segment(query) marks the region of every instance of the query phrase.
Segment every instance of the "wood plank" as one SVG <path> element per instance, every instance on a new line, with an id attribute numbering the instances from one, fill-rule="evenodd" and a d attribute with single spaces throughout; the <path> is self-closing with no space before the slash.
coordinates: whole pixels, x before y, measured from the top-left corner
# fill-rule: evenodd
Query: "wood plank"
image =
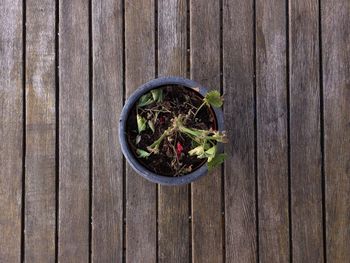
<path id="1" fill-rule="evenodd" d="M 158 244 L 159 262 L 169 263 L 174 262 L 189 262 L 189 247 L 188 190 L 188 185 L 172 187 L 159 186 L 158 233 Z M 186 77 L 187 63 L 187 34 L 186 29 L 187 21 L 187 4 L 185 0 L 176 0 L 166 1 L 158 0 L 158 60 L 159 76 L 166 76 L 173 75 Z"/>
<path id="2" fill-rule="evenodd" d="M 346 0 L 340 0 L 338 1 L 322 1 L 321 9 L 322 13 L 321 17 L 322 21 L 322 48 L 324 100 L 324 140 L 326 197 L 327 259 L 330 262 L 347 262 L 350 257 L 350 252 L 349 248 L 350 240 L 350 156 L 350 58 L 350 2 Z"/>
<path id="3" fill-rule="evenodd" d="M 221 202 L 221 171 L 218 167 L 216 170 L 196 182 L 192 183 L 192 262 L 223 262 L 222 225 Z M 191 63 L 191 78 L 205 86 L 212 89 L 220 89 L 220 8 L 219 1 L 212 0 L 208 1 L 204 1 L 190 0 L 190 41 Z"/>
<path id="4" fill-rule="evenodd" d="M 93 51 L 93 187 L 92 210 L 92 262 L 122 262 L 123 252 L 123 162 L 121 150 L 118 141 L 118 119 L 123 103 L 123 16 L 122 1 L 111 1 L 92 1 Z"/>
<path id="5" fill-rule="evenodd" d="M 157 228 L 156 217 L 157 219 L 156 206 L 156 185 L 147 181 L 135 173 L 128 164 L 126 167 L 126 196 L 127 200 L 126 207 L 126 262 L 156 262 L 156 254 L 157 240 L 156 236 Z M 129 1 L 125 2 L 125 20 L 126 66 L 126 96 L 128 96 L 141 84 L 155 77 L 155 12 L 154 0 L 146 0 L 144 1 Z"/>
<path id="6" fill-rule="evenodd" d="M 290 151 L 291 183 L 291 200 L 292 240 L 293 262 L 323 262 L 322 211 L 322 185 L 320 137 L 320 84 L 319 77 L 318 2 L 310 0 L 290 1 L 289 16 L 290 33 L 289 37 L 290 49 Z"/>
<path id="7" fill-rule="evenodd" d="M 22 36 L 23 32 L 22 9 L 22 1 L 16 0 L 6 0 L 0 2 L 0 99 L 0 118 L 1 122 L 0 129 L 0 209 L 0 231 L 1 235 L 0 242 L 0 262 L 19 262 L 21 257 L 21 219 L 22 197 L 22 161 L 23 139 L 23 70 L 22 66 L 23 58 L 22 54 L 23 42 Z"/>
<path id="8" fill-rule="evenodd" d="M 73 257 L 76 262 L 88 262 L 89 254 L 89 47 L 89 26 L 88 1 L 84 0 L 70 1 L 60 0 L 59 5 L 59 185 L 58 260 L 62 262 L 70 261 Z"/>
<path id="9" fill-rule="evenodd" d="M 26 21 L 27 25 L 26 30 L 26 150 L 25 161 L 26 165 L 25 200 L 25 261 L 30 262 L 55 262 L 55 230 L 56 208 L 56 195 L 55 184 L 56 180 L 55 163 L 55 155 L 56 127 L 55 116 L 56 112 L 55 107 L 55 29 L 55 3 L 48 0 L 35 1 L 29 0 L 26 5 Z"/>
<path id="10" fill-rule="evenodd" d="M 288 129 L 287 120 L 288 116 L 287 93 L 286 58 L 286 2 L 272 0 L 268 1 L 258 0 L 256 4 L 256 59 L 257 133 L 258 208 L 259 214 L 259 261 L 264 262 L 289 262 L 289 226 L 288 203 Z"/>
<path id="11" fill-rule="evenodd" d="M 229 156 L 225 163 L 225 198 L 226 262 L 255 262 L 257 258 L 256 230 L 255 177 L 254 123 L 254 37 L 253 1 L 241 1 L 237 0 L 231 1 L 223 0 L 223 70 L 224 92 L 226 102 L 224 108 L 226 129 L 230 143 L 226 145 L 226 151 Z"/>

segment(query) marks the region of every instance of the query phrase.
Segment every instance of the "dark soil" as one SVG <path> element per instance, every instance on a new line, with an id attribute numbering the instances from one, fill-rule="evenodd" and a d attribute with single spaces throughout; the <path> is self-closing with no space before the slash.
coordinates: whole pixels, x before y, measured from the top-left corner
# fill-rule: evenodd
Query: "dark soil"
<path id="1" fill-rule="evenodd" d="M 197 92 L 191 89 L 176 85 L 160 87 L 163 89 L 163 102 L 159 103 L 163 105 L 170 112 L 160 112 L 155 123 L 155 133 L 149 128 L 141 133 L 141 139 L 136 146 L 136 140 L 138 133 L 136 117 L 136 103 L 128 117 L 126 129 L 129 143 L 134 154 L 137 158 L 139 162 L 149 170 L 164 176 L 180 176 L 192 172 L 197 169 L 205 163 L 207 159 L 199 159 L 195 156 L 189 156 L 187 152 L 193 148 L 191 139 L 184 134 L 178 132 L 171 142 L 166 138 L 160 145 L 160 150 L 158 154 L 151 154 L 147 159 L 143 158 L 138 158 L 136 152 L 137 148 L 142 149 L 147 151 L 147 146 L 149 146 L 160 137 L 163 133 L 171 124 L 172 118 L 180 114 L 185 115 L 191 110 L 195 112 L 198 107 L 202 104 L 202 96 Z M 195 119 L 192 118 L 186 122 L 186 127 L 207 130 L 211 128 L 216 130 L 216 120 L 213 110 L 205 105 L 198 113 Z M 149 109 L 154 108 L 156 104 L 152 104 L 138 109 L 138 114 L 146 118 L 149 113 Z M 183 147 L 182 151 L 176 153 L 178 143 Z M 174 165 L 174 159 L 177 160 Z"/>

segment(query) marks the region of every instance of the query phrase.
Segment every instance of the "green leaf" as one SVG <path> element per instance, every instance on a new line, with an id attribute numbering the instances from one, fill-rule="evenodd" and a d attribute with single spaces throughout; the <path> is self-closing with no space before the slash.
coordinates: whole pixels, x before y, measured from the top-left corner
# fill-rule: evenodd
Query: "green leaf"
<path id="1" fill-rule="evenodd" d="M 161 102 L 163 101 L 163 91 L 160 87 L 159 89 L 155 89 L 151 90 L 151 93 L 154 101 Z"/>
<path id="2" fill-rule="evenodd" d="M 138 155 L 139 158 L 146 158 L 146 159 L 152 154 L 146 151 L 141 149 L 137 149 L 136 151 Z"/>
<path id="3" fill-rule="evenodd" d="M 141 116 L 138 114 L 137 115 L 137 119 L 138 133 L 140 133 L 146 129 L 147 122 L 146 119 L 145 119 Z"/>
<path id="4" fill-rule="evenodd" d="M 221 97 L 219 92 L 215 90 L 208 92 L 205 96 L 204 101 L 208 106 L 211 105 L 214 107 L 218 108 L 222 106 L 223 105 L 223 101 L 222 97 Z"/>
<path id="5" fill-rule="evenodd" d="M 215 156 L 217 151 L 217 147 L 214 144 L 214 146 L 205 151 L 205 155 L 208 159 L 208 163 L 212 161 L 213 160 Z"/>
<path id="6" fill-rule="evenodd" d="M 153 98 L 151 93 L 148 93 L 142 96 L 141 97 L 138 102 L 138 107 L 143 107 L 148 105 L 154 102 Z"/>
<path id="7" fill-rule="evenodd" d="M 155 131 L 155 127 L 154 124 L 152 120 L 150 120 L 148 121 L 148 125 L 154 134 Z"/>
<path id="8" fill-rule="evenodd" d="M 207 163 L 208 169 L 210 171 L 216 167 L 220 166 L 224 161 L 227 156 L 227 154 L 223 153 L 216 155 L 211 161 Z"/>

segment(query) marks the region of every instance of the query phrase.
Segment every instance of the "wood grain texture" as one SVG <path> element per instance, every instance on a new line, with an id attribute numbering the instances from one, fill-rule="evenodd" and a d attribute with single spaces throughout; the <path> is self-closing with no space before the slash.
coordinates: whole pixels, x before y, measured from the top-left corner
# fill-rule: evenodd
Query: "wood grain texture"
<path id="1" fill-rule="evenodd" d="M 327 262 L 348 262 L 350 257 L 350 252 L 349 248 L 350 244 L 350 177 L 350 26 L 350 2 L 346 0 L 340 0 L 338 1 L 322 1 L 321 9 L 322 11 L 322 46 L 324 105 L 324 139 L 326 198 Z"/>
<path id="2" fill-rule="evenodd" d="M 221 172 L 219 167 L 216 170 L 196 182 L 192 183 L 192 262 L 223 262 L 222 230 L 221 197 Z M 192 79 L 211 89 L 220 89 L 220 9 L 219 0 L 204 1 L 190 0 L 190 30 L 191 74 Z"/>
<path id="3" fill-rule="evenodd" d="M 123 162 L 121 150 L 118 141 L 118 119 L 123 103 L 123 18 L 122 1 L 111 1 L 92 1 L 93 61 L 93 173 L 92 219 L 92 262 L 122 262 L 123 250 Z"/>
<path id="4" fill-rule="evenodd" d="M 71 1 L 61 0 L 59 4 L 59 181 L 58 256 L 59 262 L 68 262 L 73 259 L 77 262 L 87 262 L 89 257 L 89 47 L 89 24 L 88 1 L 84 0 Z"/>
<path id="5" fill-rule="evenodd" d="M 156 185 L 147 181 L 135 173 L 129 165 L 126 165 L 126 172 L 126 262 L 156 262 L 156 249 L 157 245 L 156 230 L 157 226 L 156 217 Z M 128 97 L 138 86 L 147 81 L 154 78 L 155 74 L 155 10 L 154 0 L 136 1 L 125 1 L 125 15 L 126 71 L 126 96 Z"/>
<path id="6" fill-rule="evenodd" d="M 0 211 L 0 262 L 19 262 L 21 257 L 21 219 L 22 197 L 22 161 L 23 139 L 23 70 L 22 66 L 23 58 L 22 54 L 23 42 L 22 36 L 23 32 L 22 9 L 22 1 L 5 0 L 0 2 L 0 122 Z"/>
<path id="7" fill-rule="evenodd" d="M 290 151 L 291 181 L 291 205 L 293 260 L 297 262 L 323 262 L 322 205 L 322 185 L 320 135 L 320 87 L 319 74 L 318 1 L 290 1 L 289 16 L 290 68 Z"/>
<path id="8" fill-rule="evenodd" d="M 288 116 L 287 97 L 286 54 L 286 6 L 284 1 L 277 1 L 273 0 L 267 1 L 257 0 L 256 5 L 256 67 L 257 133 L 258 199 L 259 221 L 259 261 L 264 262 L 289 262 L 289 226 L 288 203 L 288 130 L 287 120 Z"/>
<path id="9" fill-rule="evenodd" d="M 174 262 L 189 262 L 189 221 L 188 216 L 189 214 L 188 185 L 182 186 L 168 187 L 159 185 L 158 232 L 158 254 L 159 262 L 169 263 Z M 170 1 L 158 0 L 158 62 L 159 76 L 166 76 L 173 75 L 186 77 L 187 63 L 187 34 L 186 29 L 187 21 L 187 6 L 185 0 L 172 0 Z"/>
<path id="10" fill-rule="evenodd" d="M 56 132 L 55 103 L 56 96 L 55 85 L 55 3 L 48 0 L 35 1 L 27 0 L 26 17 L 26 135 L 25 173 L 26 177 L 25 186 L 25 262 L 55 262 L 55 246 L 56 192 L 55 184 L 56 180 L 55 151 Z"/>
<path id="11" fill-rule="evenodd" d="M 223 74 L 225 101 L 224 111 L 225 115 L 225 124 L 230 142 L 226 146 L 225 150 L 228 154 L 228 158 L 225 163 L 225 214 L 226 262 L 255 262 L 257 253 L 256 234 L 255 174 L 254 125 L 254 39 L 253 1 L 223 0 Z"/>

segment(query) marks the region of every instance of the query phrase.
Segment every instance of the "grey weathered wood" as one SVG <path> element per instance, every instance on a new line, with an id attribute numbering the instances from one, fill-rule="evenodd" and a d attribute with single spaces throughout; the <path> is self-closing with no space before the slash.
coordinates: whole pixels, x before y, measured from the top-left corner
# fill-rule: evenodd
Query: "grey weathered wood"
<path id="1" fill-rule="evenodd" d="M 318 17 L 318 1 L 311 1 L 299 0 L 290 2 L 289 17 L 290 32 L 289 36 L 290 50 L 290 145 L 291 187 L 291 205 L 293 260 L 297 262 L 323 262 L 322 210 L 322 186 L 320 136 L 320 101 L 319 60 Z"/>
<path id="2" fill-rule="evenodd" d="M 288 116 L 287 97 L 286 54 L 286 3 L 282 1 L 269 1 L 257 0 L 256 5 L 256 73 L 257 127 L 258 204 L 259 209 L 259 258 L 261 262 L 289 262 L 289 226 L 288 203 L 288 130 L 287 120 Z"/>
<path id="3" fill-rule="evenodd" d="M 338 1 L 322 1 L 321 6 L 322 13 L 321 17 L 322 21 L 322 48 L 323 74 L 324 106 L 324 143 L 325 165 L 326 198 L 327 262 L 345 262 L 349 261 L 350 255 L 350 201 L 350 93 L 350 2 L 346 0 L 340 0 Z"/>
<path id="4" fill-rule="evenodd" d="M 223 74 L 225 101 L 224 111 L 225 115 L 225 124 L 230 142 L 225 147 L 228 157 L 225 163 L 225 212 L 226 262 L 255 262 L 257 249 L 256 238 L 255 193 L 254 138 L 254 68 L 253 1 L 241 1 L 237 0 L 231 1 L 223 0 Z"/>
<path id="5" fill-rule="evenodd" d="M 22 1 L 5 0 L 0 2 L 0 123 L 0 212 L 0 262 L 19 262 L 21 255 L 21 228 L 22 186 L 22 179 L 23 119 L 23 89 L 22 85 L 23 81 L 22 66 L 23 59 L 22 54 L 23 41 L 22 36 L 23 29 L 22 12 Z"/>
<path id="6" fill-rule="evenodd" d="M 157 245 L 156 234 L 156 185 L 147 181 L 135 173 L 129 165 L 126 165 L 126 172 L 126 262 L 156 262 L 156 249 Z M 155 77 L 155 25 L 154 0 L 147 0 L 143 1 L 125 1 L 125 21 L 126 61 L 126 95 L 128 96 L 141 84 Z"/>
<path id="7" fill-rule="evenodd" d="M 221 193 L 221 171 L 218 167 L 217 169 L 198 181 L 192 184 L 192 262 L 222 262 L 223 258 L 222 232 Z M 220 90 L 220 10 L 219 1 L 204 1 L 190 0 L 190 30 L 191 74 L 191 78 L 205 86 L 212 89 Z"/>
<path id="8" fill-rule="evenodd" d="M 121 150 L 118 141 L 118 117 L 123 104 L 123 18 L 122 1 L 111 1 L 92 1 L 93 61 L 93 173 L 92 218 L 92 262 L 122 262 L 123 250 L 123 162 Z"/>
<path id="9" fill-rule="evenodd" d="M 89 257 L 89 47 L 89 29 L 88 1 L 84 0 L 71 1 L 61 0 L 59 4 L 59 181 L 58 254 L 58 261 L 67 262 L 73 259 L 77 262 L 87 262 Z"/>
<path id="10" fill-rule="evenodd" d="M 188 217 L 189 213 L 188 209 L 189 205 L 188 201 L 188 185 L 175 187 L 159 186 L 158 233 L 158 246 L 159 262 L 169 263 L 174 262 L 189 262 L 189 221 Z M 158 75 L 161 76 L 173 75 L 186 77 L 187 61 L 187 36 L 186 28 L 187 8 L 186 1 L 182 0 L 179 1 L 175 0 L 168 1 L 158 0 Z"/>
<path id="11" fill-rule="evenodd" d="M 25 182 L 25 262 L 55 262 L 55 234 L 56 196 L 55 184 L 56 180 L 55 163 L 55 128 L 56 130 L 55 108 L 55 2 L 48 0 L 35 1 L 27 0 L 26 19 L 26 122 L 26 127 Z"/>

